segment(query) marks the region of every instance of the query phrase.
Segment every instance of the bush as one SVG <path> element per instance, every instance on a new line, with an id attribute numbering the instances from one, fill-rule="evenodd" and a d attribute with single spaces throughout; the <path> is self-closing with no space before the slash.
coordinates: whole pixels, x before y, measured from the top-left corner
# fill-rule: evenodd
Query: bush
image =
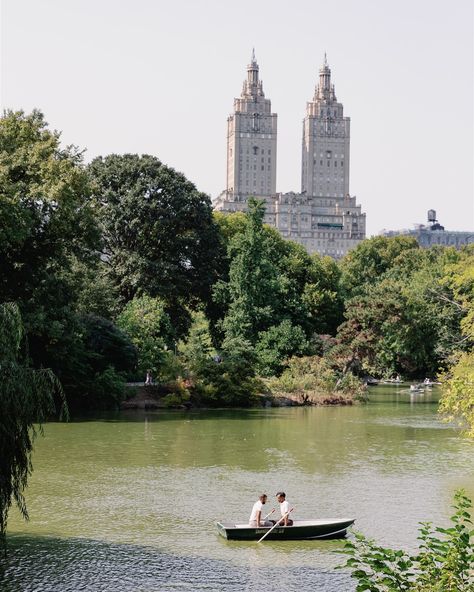
<path id="1" fill-rule="evenodd" d="M 268 385 L 271 390 L 282 393 L 295 394 L 304 402 L 324 395 L 348 397 L 352 397 L 363 400 L 365 389 L 360 380 L 349 372 L 345 373 L 332 368 L 327 358 L 316 356 L 306 356 L 304 357 L 294 357 L 289 360 L 286 368 L 280 377 L 269 380 Z"/>
<path id="2" fill-rule="evenodd" d="M 374 592 L 410 591 L 417 592 L 468 592 L 474 590 L 474 552 L 472 524 L 469 511 L 472 505 L 471 501 L 461 489 L 455 495 L 455 512 L 451 519 L 453 526 L 449 528 L 433 527 L 431 523 L 421 523 L 418 539 L 420 543 L 418 553 L 411 555 L 405 551 L 388 549 L 377 545 L 374 541 L 366 539 L 362 534 L 355 534 L 355 541 L 347 541 L 343 552 L 350 556 L 344 567 L 349 567 L 352 571 L 352 577 L 358 581 L 357 592 L 367 591 Z"/>
<path id="3" fill-rule="evenodd" d="M 174 408 L 182 406 L 186 406 L 190 401 L 190 393 L 186 385 L 183 380 L 176 380 L 167 384 L 167 387 L 173 391 L 164 397 L 163 397 L 162 401 L 165 407 Z"/>

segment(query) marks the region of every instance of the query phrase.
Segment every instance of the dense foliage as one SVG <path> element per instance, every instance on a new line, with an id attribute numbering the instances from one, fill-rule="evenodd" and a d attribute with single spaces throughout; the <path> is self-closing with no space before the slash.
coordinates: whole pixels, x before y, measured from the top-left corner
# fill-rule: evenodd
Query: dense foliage
<path id="1" fill-rule="evenodd" d="M 421 542 L 417 553 L 411 554 L 403 550 L 393 550 L 379 546 L 374 541 L 366 539 L 362 534 L 355 534 L 355 540 L 346 541 L 345 552 L 350 556 L 344 567 L 349 567 L 352 571 L 352 577 L 358 581 L 356 592 L 398 592 L 402 591 L 425 592 L 467 592 L 474 589 L 474 540 L 470 515 L 471 501 L 461 490 L 455 494 L 455 513 L 451 518 L 452 526 L 448 528 L 434 527 L 429 523 L 421 523 L 418 540 Z"/>
<path id="2" fill-rule="evenodd" d="M 0 536 L 4 535 L 9 507 L 14 499 L 26 517 L 22 493 L 31 469 L 30 457 L 36 424 L 55 411 L 54 398 L 64 392 L 71 410 L 117 407 L 126 395 L 126 381 L 142 380 L 149 370 L 164 392 L 167 405 L 246 406 L 262 403 L 270 393 L 295 394 L 304 402 L 323 396 L 333 401 L 363 396 L 362 378 L 372 376 L 434 377 L 441 369 L 445 385 L 441 411 L 468 424 L 474 436 L 474 248 L 420 248 L 414 239 L 375 237 L 362 242 L 340 262 L 307 253 L 301 245 L 283 239 L 276 230 L 265 225 L 265 208 L 262 202 L 250 198 L 248 212 L 225 215 L 212 212 L 210 199 L 183 176 L 153 156 L 132 154 L 98 157 L 85 167 L 80 150 L 60 145 L 60 134 L 49 130 L 41 112 L 30 113 L 6 112 L 0 120 L 0 446 Z M 426 530 L 426 546 L 432 538 Z"/>
<path id="3" fill-rule="evenodd" d="M 169 358 L 172 353 L 176 337 L 173 328 L 170 318 L 165 309 L 165 304 L 162 300 L 144 295 L 135 298 L 127 303 L 117 318 L 117 324 L 129 337 L 137 349 L 138 355 L 138 362 L 137 367 L 138 377 L 144 377 L 147 371 L 157 378 L 165 372 Z"/>
<path id="4" fill-rule="evenodd" d="M 455 361 L 447 370 L 442 378 L 444 383 L 443 394 L 440 404 L 440 411 L 451 419 L 456 418 L 461 420 L 463 424 L 468 426 L 470 436 L 474 438 L 474 295 L 474 247 L 472 246 L 461 252 L 459 260 L 448 267 L 444 283 L 452 290 L 453 296 L 452 304 L 456 307 L 461 315 L 461 327 L 462 339 L 458 341 L 458 348 L 453 357 Z"/>
<path id="5" fill-rule="evenodd" d="M 123 376 L 117 376 L 112 359 L 97 365 L 90 337 L 90 324 L 80 312 L 79 304 L 84 287 L 81 270 L 94 268 L 98 261 L 98 251 L 101 240 L 95 212 L 90 200 L 91 186 L 89 177 L 82 163 L 82 154 L 73 147 L 61 148 L 59 133 L 49 131 L 41 113 L 35 111 L 29 115 L 19 112 L 7 112 L 0 120 L 0 302 L 16 302 L 20 308 L 27 337 L 27 347 L 34 366 L 51 368 L 64 387 L 73 406 L 90 407 L 108 405 L 123 393 Z"/>
<path id="6" fill-rule="evenodd" d="M 383 269 L 377 267 L 381 275 L 371 277 L 369 282 L 355 286 L 352 280 L 350 287 L 352 296 L 346 299 L 345 322 L 339 327 L 338 337 L 357 357 L 365 373 L 380 376 L 398 374 L 408 377 L 435 376 L 440 367 L 448 362 L 460 339 L 460 309 L 453 304 L 453 290 L 444 282 L 447 267 L 459 259 L 460 253 L 451 248 L 421 249 L 409 242 L 410 250 L 404 242 L 404 253 L 393 258 L 390 264 L 385 259 Z M 376 237 L 360 244 L 342 263 L 343 279 L 354 275 L 352 265 L 355 260 L 357 271 L 361 264 L 358 258 L 359 249 L 365 260 L 367 253 L 367 243 L 375 242 L 377 246 L 403 237 L 388 238 Z M 382 249 L 393 253 L 393 249 Z M 375 267 L 368 262 L 369 269 Z"/>
<path id="7" fill-rule="evenodd" d="M 32 470 L 31 456 L 34 439 L 43 422 L 55 411 L 54 392 L 61 394 L 61 390 L 53 374 L 48 369 L 35 370 L 29 366 L 22 351 L 23 337 L 23 326 L 19 310 L 16 305 L 10 303 L 0 305 L 0 478 L 0 545 L 4 547 L 8 512 L 14 500 L 24 518 L 29 518 L 23 494 Z"/>
<path id="8" fill-rule="evenodd" d="M 92 200 L 101 230 L 104 266 L 105 272 L 124 303 L 141 294 L 162 298 L 178 334 L 185 335 L 189 325 L 188 307 L 210 302 L 212 286 L 217 278 L 221 246 L 216 226 L 213 220 L 210 199 L 181 174 L 166 166 L 153 156 L 126 154 L 95 158 L 88 167 L 92 190 Z"/>
<path id="9" fill-rule="evenodd" d="M 206 405 L 250 405 L 267 389 L 259 378 L 263 377 L 281 391 L 284 385 L 311 384 L 311 391 L 360 393 L 360 379 L 398 374 L 406 378 L 435 377 L 441 369 L 446 385 L 442 410 L 472 424 L 472 347 L 474 336 L 473 251 L 439 247 L 422 250 L 414 239 L 405 237 L 375 237 L 362 242 L 340 262 L 307 253 L 301 245 L 283 239 L 276 230 L 265 225 L 265 203 L 250 198 L 248 213 L 212 214 L 210 200 L 182 175 L 152 156 L 131 154 L 97 157 L 86 167 L 77 148 L 61 148 L 59 133 L 49 131 L 41 113 L 6 113 L 0 123 L 0 302 L 17 302 L 24 320 L 26 343 L 33 366 L 51 368 L 63 386 L 73 409 L 116 406 L 123 399 L 125 382 L 142 380 L 148 370 L 158 382 L 181 385 L 196 403 Z"/>

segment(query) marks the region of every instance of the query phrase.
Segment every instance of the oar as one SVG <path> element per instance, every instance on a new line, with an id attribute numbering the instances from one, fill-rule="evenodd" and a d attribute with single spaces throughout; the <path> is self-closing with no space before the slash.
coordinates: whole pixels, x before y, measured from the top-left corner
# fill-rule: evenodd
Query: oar
<path id="1" fill-rule="evenodd" d="M 275 512 L 275 508 L 271 510 L 263 519 L 264 520 L 266 520 L 269 516 Z"/>
<path id="2" fill-rule="evenodd" d="M 257 542 L 258 543 L 262 542 L 272 531 L 277 525 L 295 509 L 293 508 L 291 508 L 288 512 L 281 517 L 273 526 L 273 527 L 268 530 Z"/>

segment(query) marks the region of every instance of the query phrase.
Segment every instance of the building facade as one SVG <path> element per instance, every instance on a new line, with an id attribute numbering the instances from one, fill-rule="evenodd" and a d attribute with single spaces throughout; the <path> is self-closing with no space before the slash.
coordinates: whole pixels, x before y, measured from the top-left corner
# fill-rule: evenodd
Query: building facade
<path id="1" fill-rule="evenodd" d="M 306 116 L 303 122 L 302 155 L 302 179 L 301 192 L 309 195 L 322 197 L 327 196 L 342 198 L 349 193 L 350 122 L 350 118 L 343 116 L 343 105 L 337 102 L 334 86 L 331 82 L 331 73 L 325 56 L 324 64 L 319 73 L 319 83 L 316 87 L 313 100 L 307 103 Z"/>
<path id="2" fill-rule="evenodd" d="M 246 196 L 253 195 L 268 196 L 276 194 L 276 162 L 277 140 L 277 115 L 271 112 L 271 101 L 265 97 L 263 90 L 263 84 L 259 77 L 259 68 L 253 51 L 251 62 L 247 68 L 247 78 L 244 82 L 241 97 L 234 99 L 234 113 L 228 117 L 227 148 L 227 192 L 232 193 L 237 196 Z"/>
<path id="3" fill-rule="evenodd" d="M 409 236 L 415 238 L 421 247 L 426 248 L 436 245 L 452 246 L 458 249 L 465 245 L 474 244 L 474 231 L 450 231 L 445 229 L 436 219 L 436 210 L 428 210 L 428 224 L 416 224 L 413 229 L 399 230 L 383 230 L 380 234 L 387 237 L 398 236 Z"/>
<path id="4" fill-rule="evenodd" d="M 337 102 L 334 86 L 331 82 L 331 72 L 326 59 L 319 72 L 319 79 L 312 101 L 307 103 L 306 116 L 303 122 L 301 192 L 276 193 L 277 115 L 271 112 L 271 101 L 264 96 L 262 83 L 259 78 L 259 68 L 253 52 L 240 98 L 234 99 L 234 112 L 228 119 L 227 154 L 227 187 L 214 201 L 214 207 L 224 212 L 246 211 L 247 201 L 250 196 L 265 200 L 266 208 L 265 221 L 279 230 L 283 237 L 302 244 L 309 252 L 316 252 L 339 259 L 365 238 L 365 215 L 349 191 L 350 159 L 350 119 L 344 116 L 342 103 Z"/>

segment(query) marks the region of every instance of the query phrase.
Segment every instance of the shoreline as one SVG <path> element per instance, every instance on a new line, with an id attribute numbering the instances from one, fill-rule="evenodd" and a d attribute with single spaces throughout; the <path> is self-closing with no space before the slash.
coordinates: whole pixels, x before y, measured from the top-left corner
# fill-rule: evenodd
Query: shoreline
<path id="1" fill-rule="evenodd" d="M 318 406 L 350 406 L 357 402 L 352 396 L 339 393 L 327 394 L 317 394 L 313 391 L 299 393 L 277 392 L 270 394 L 266 393 L 259 395 L 259 401 L 248 407 L 252 408 L 293 407 Z M 199 410 L 216 409 L 216 407 L 197 404 L 192 400 L 178 404 L 169 404 L 165 399 L 167 395 L 172 394 L 162 385 L 150 385 L 136 384 L 128 386 L 129 391 L 136 390 L 135 394 L 120 403 L 120 410 L 147 410 L 170 409 L 180 409 Z M 239 407 L 221 407 L 226 409 L 241 408 Z"/>

